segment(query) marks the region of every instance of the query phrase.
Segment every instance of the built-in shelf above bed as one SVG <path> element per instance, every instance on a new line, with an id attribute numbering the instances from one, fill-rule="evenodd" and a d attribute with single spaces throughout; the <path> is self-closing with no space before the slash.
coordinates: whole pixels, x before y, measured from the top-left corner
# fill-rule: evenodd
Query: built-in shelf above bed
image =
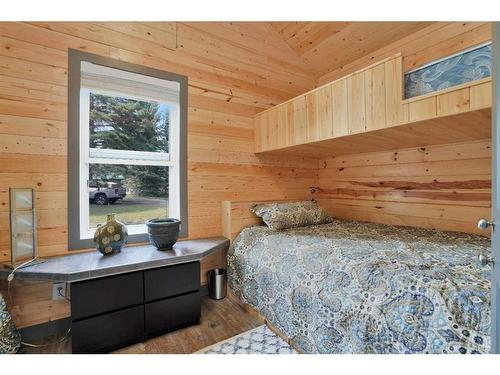
<path id="1" fill-rule="evenodd" d="M 319 158 L 334 156 L 467 141 L 491 138 L 491 76 L 409 99 L 403 99 L 403 76 L 401 55 L 397 55 L 304 94 L 258 114 L 255 118 L 255 150 L 257 154 L 291 154 Z"/>

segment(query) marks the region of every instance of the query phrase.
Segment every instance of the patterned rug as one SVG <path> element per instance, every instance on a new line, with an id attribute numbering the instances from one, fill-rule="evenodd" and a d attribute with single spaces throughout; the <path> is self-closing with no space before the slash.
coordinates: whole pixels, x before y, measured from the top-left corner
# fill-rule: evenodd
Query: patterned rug
<path id="1" fill-rule="evenodd" d="M 272 332 L 266 325 L 263 325 L 203 349 L 197 352 L 200 354 L 295 354 L 298 353 L 282 339 Z"/>

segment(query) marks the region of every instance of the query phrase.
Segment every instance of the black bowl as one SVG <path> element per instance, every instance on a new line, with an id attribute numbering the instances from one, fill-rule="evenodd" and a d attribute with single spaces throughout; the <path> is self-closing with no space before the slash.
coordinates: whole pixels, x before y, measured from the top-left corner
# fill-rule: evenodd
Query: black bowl
<path id="1" fill-rule="evenodd" d="M 179 233 L 181 221 L 177 219 L 173 218 L 161 218 L 159 219 L 151 219 L 146 222 L 150 243 L 160 250 L 167 250 L 172 249 L 173 246 L 177 241 Z"/>

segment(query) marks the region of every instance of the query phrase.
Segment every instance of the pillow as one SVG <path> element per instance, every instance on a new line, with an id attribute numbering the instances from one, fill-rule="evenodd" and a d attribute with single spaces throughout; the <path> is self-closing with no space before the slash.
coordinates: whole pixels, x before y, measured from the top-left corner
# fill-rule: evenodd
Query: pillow
<path id="1" fill-rule="evenodd" d="M 252 212 L 263 219 L 263 220 L 271 230 L 278 230 L 313 225 L 331 223 L 333 219 L 313 201 L 301 201 L 299 202 L 269 203 L 267 204 L 256 204 L 251 207 Z"/>

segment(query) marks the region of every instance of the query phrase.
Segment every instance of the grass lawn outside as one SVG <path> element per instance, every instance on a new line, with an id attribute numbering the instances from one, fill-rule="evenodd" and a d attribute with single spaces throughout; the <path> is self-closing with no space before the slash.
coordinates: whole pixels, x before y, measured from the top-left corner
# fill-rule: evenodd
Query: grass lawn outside
<path id="1" fill-rule="evenodd" d="M 106 220 L 107 214 L 114 213 L 116 214 L 116 219 L 127 225 L 134 224 L 142 224 L 146 221 L 153 218 L 166 217 L 168 216 L 168 199 L 164 198 L 133 197 L 127 196 L 123 200 L 119 200 L 113 204 L 110 204 L 101 206 L 91 203 L 89 207 L 90 217 L 90 226 L 95 227 L 99 224 L 103 224 Z"/>

